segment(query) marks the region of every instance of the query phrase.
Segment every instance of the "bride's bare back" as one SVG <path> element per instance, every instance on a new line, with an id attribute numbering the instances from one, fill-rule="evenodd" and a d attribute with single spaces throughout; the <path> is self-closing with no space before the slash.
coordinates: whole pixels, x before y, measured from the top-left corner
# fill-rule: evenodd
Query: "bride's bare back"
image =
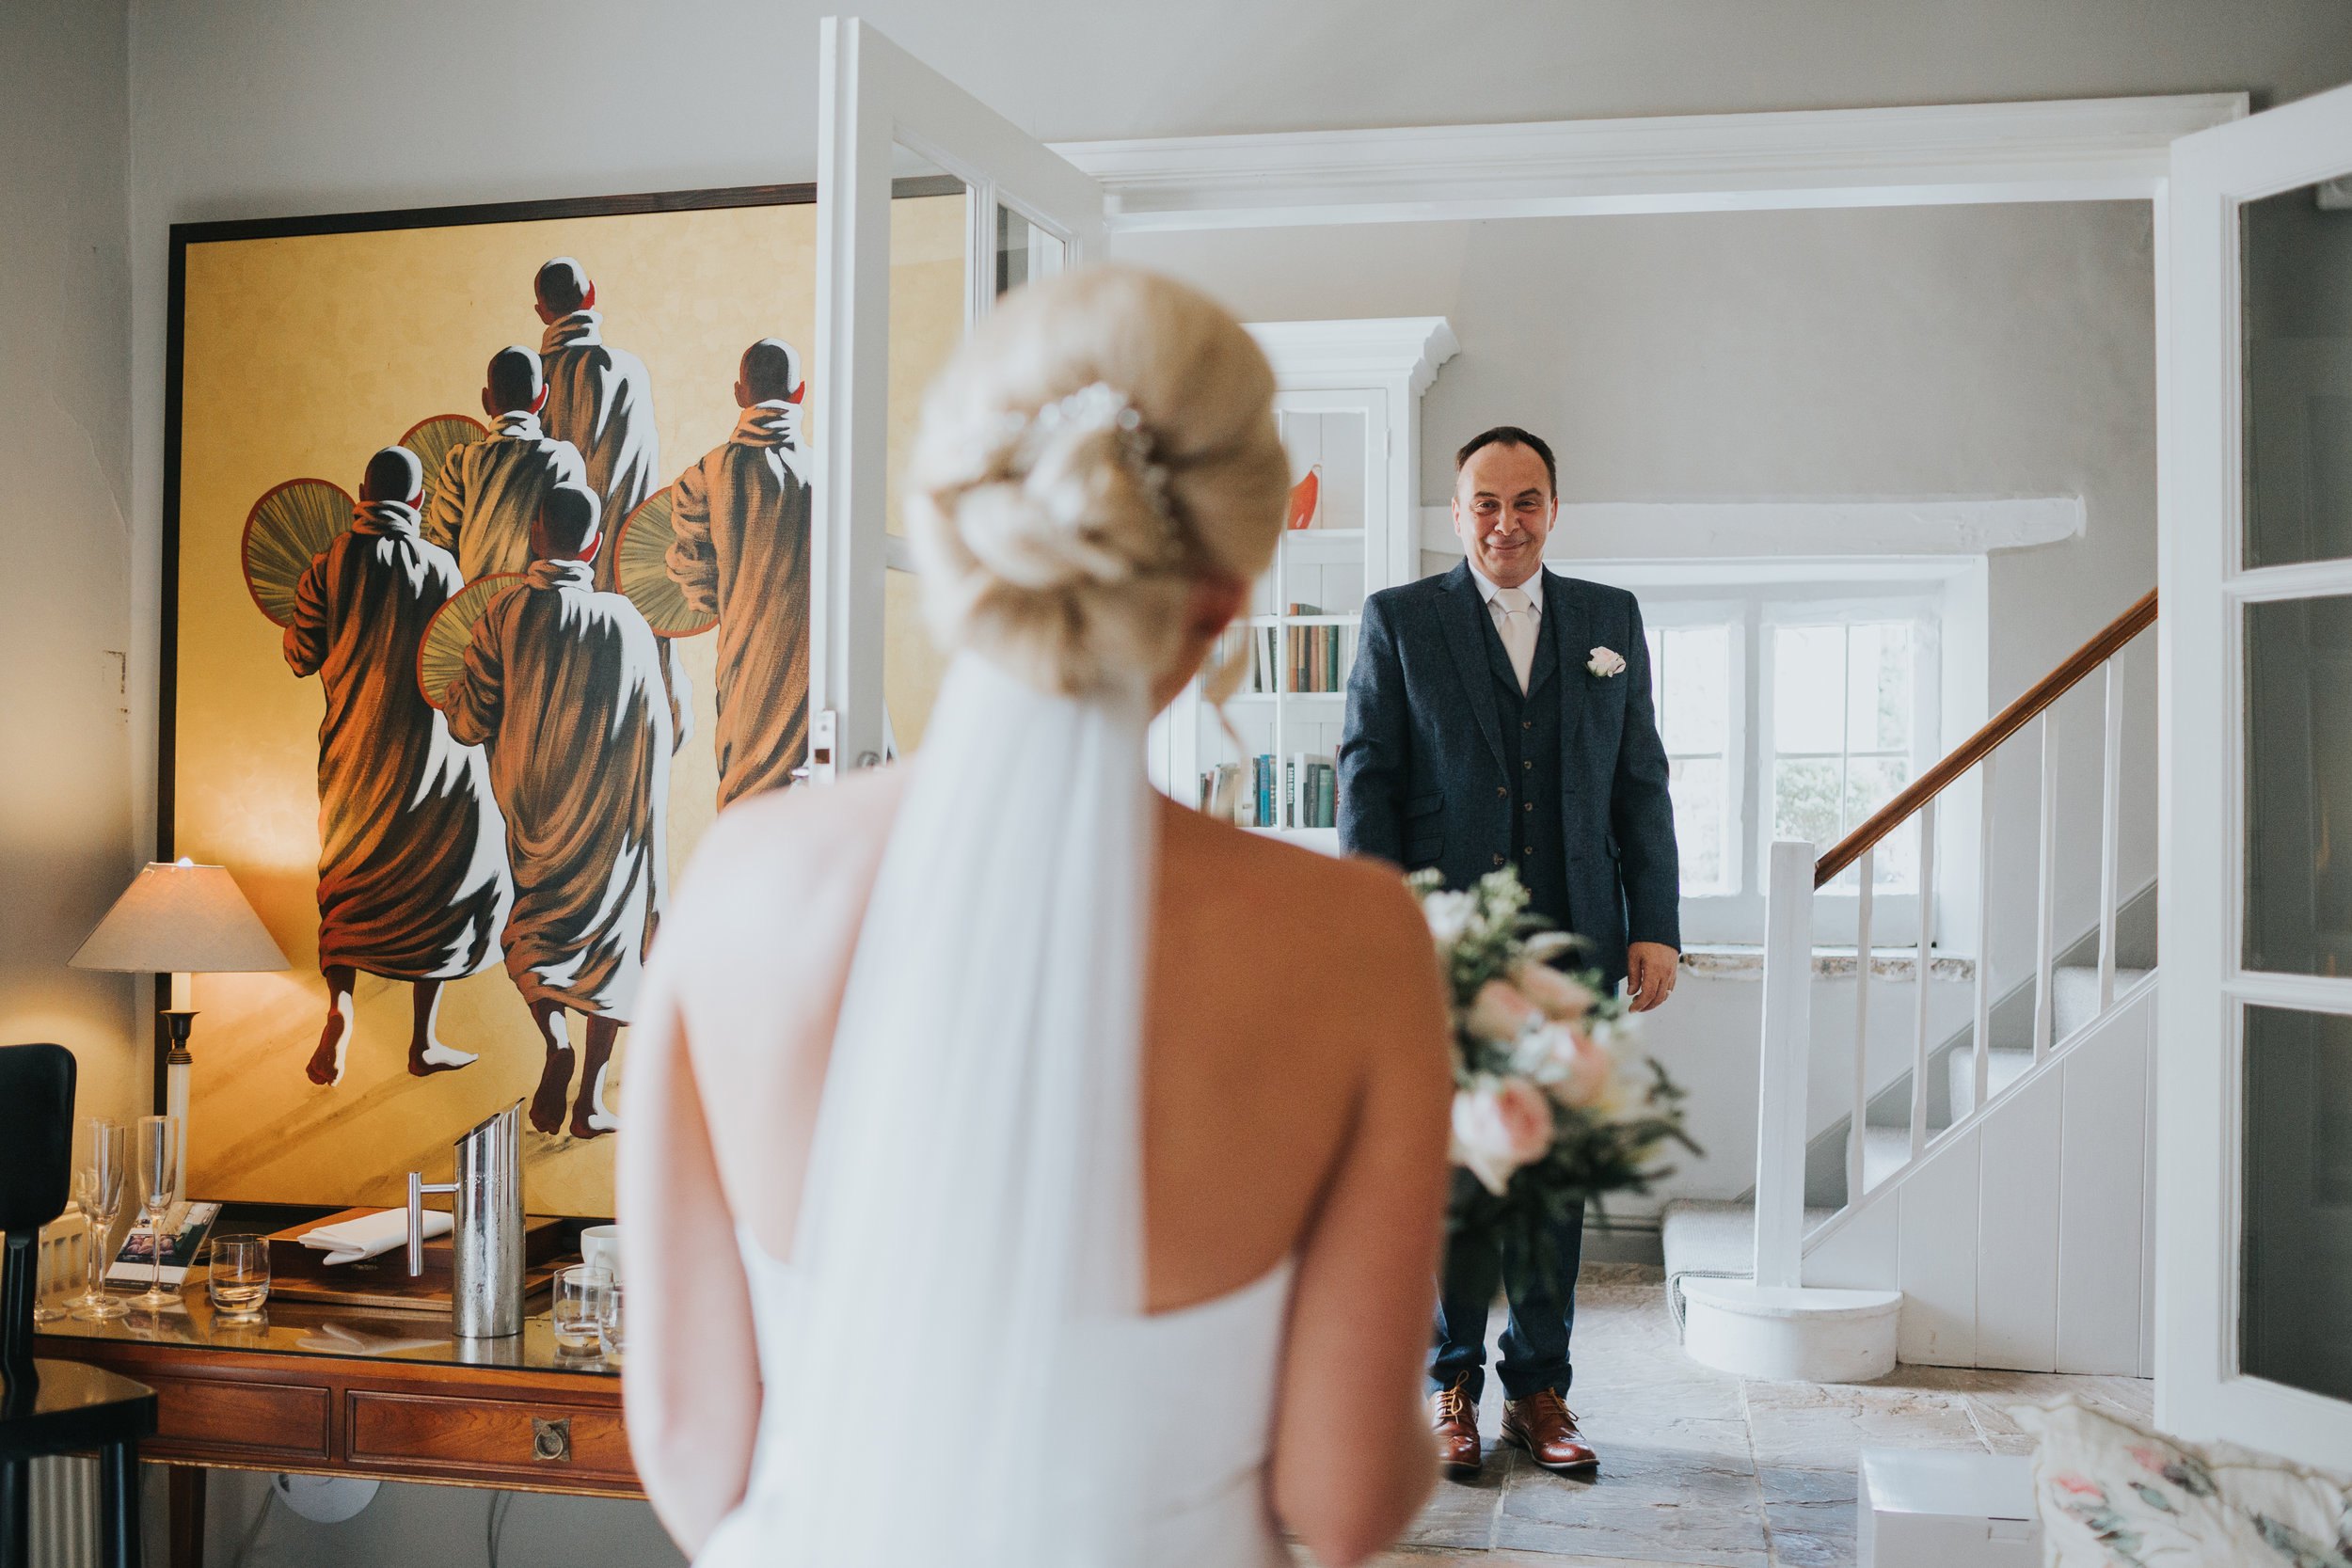
<path id="1" fill-rule="evenodd" d="M 1417 1390 L 1442 1205 L 1448 1080 L 1442 993 L 1425 925 L 1392 870 L 1274 844 L 1160 800 L 1160 848 L 1147 973 L 1143 1087 L 1146 1301 L 1155 1313 L 1221 1297 L 1293 1257 L 1298 1265 L 1279 1402 L 1272 1480 L 1278 1512 L 1328 1561 L 1344 1561 L 1386 1541 L 1426 1490 L 1430 1458 Z M 626 1086 L 632 1149 L 624 1176 L 624 1211 L 680 1216 L 659 1243 L 665 1298 L 724 1305 L 671 1333 L 641 1317 L 632 1340 L 675 1357 L 667 1376 L 631 1358 L 631 1423 L 671 1389 L 703 1452 L 675 1477 L 675 1490 L 705 1494 L 705 1530 L 741 1493 L 757 1394 L 734 1408 L 711 1394 L 754 1363 L 746 1283 L 723 1218 L 730 1215 L 770 1255 L 789 1259 L 815 1120 L 857 932 L 904 780 L 884 774 L 739 805 L 713 827 L 660 936 L 672 955 L 658 1010 L 634 1031 Z"/>

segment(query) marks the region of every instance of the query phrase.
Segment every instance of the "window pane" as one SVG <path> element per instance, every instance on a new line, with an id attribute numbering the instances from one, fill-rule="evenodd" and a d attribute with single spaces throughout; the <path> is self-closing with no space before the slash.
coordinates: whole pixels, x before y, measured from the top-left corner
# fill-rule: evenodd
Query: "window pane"
<path id="1" fill-rule="evenodd" d="M 1660 705 L 1661 733 L 1669 753 L 1724 753 L 1729 743 L 1729 627 L 1720 626 L 1677 626 L 1664 631 L 1665 660 L 1664 699 Z"/>
<path id="2" fill-rule="evenodd" d="M 1912 744 L 1913 682 L 1910 626 L 1903 623 L 1859 624 L 1851 628 L 1850 689 L 1851 745 L 1853 750 L 1908 752 Z"/>
<path id="3" fill-rule="evenodd" d="M 2247 820 L 2243 961 L 2249 969 L 2314 974 L 2352 974 L 2352 854 L 2339 866 L 2331 854 L 2335 825 L 2352 826 L 2352 596 L 2251 604 L 2245 610 Z"/>
<path id="4" fill-rule="evenodd" d="M 2323 187 L 2303 186 L 2242 205 L 2245 434 L 2244 446 L 2244 564 L 2253 567 L 2352 556 L 2352 397 L 2345 396 L 2344 366 L 2352 360 L 2352 329 L 2346 329 L 2344 233 L 2350 213 L 2320 204 Z"/>
<path id="5" fill-rule="evenodd" d="M 2352 1338 L 2343 1331 L 2345 1299 L 2352 1294 L 2352 1018 L 2251 1006 L 2245 1014 L 2243 1161 L 2244 1186 L 2240 1370 L 2338 1400 L 2352 1398 Z"/>
<path id="6" fill-rule="evenodd" d="M 1844 746 L 1845 629 L 1841 626 L 1791 626 L 1774 628 L 1773 740 L 1778 753 L 1839 753 Z M 1834 786 L 1831 810 L 1835 811 Z"/>
<path id="7" fill-rule="evenodd" d="M 1724 886 L 1725 768 L 1720 756 L 1676 759 L 1670 765 L 1670 792 L 1673 801 L 1682 893 L 1685 896 L 1716 895 L 1733 891 Z"/>
<path id="8" fill-rule="evenodd" d="M 1774 807 L 1773 839 L 1807 839 L 1819 848 L 1826 848 L 1840 837 L 1840 769 L 1836 760 L 1822 760 L 1777 762 L 1773 775 Z"/>

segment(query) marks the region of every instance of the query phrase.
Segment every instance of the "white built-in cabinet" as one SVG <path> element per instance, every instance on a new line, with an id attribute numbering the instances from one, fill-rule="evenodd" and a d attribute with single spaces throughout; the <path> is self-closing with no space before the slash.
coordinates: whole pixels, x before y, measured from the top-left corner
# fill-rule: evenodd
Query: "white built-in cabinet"
<path id="1" fill-rule="evenodd" d="M 1267 354 L 1278 379 L 1277 418 L 1291 464 L 1293 500 L 1273 562 L 1254 587 L 1244 615 L 1213 657 L 1247 657 L 1250 669 L 1221 715 L 1202 698 L 1204 680 L 1196 680 L 1154 724 L 1151 770 L 1156 785 L 1185 803 L 1208 806 L 1219 765 L 1234 768 L 1223 798 L 1245 826 L 1336 852 L 1336 757 L 1364 598 L 1419 575 L 1420 401 L 1458 345 L 1443 317 L 1254 324 L 1248 328 Z"/>

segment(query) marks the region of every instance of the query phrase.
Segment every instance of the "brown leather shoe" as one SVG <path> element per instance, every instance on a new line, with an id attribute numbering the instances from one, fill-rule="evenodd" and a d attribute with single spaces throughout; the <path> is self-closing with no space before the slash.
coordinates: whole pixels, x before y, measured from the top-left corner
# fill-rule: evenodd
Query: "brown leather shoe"
<path id="1" fill-rule="evenodd" d="M 1437 1435 L 1441 1469 L 1447 1478 L 1458 1481 L 1476 1481 L 1481 1472 L 1481 1441 L 1478 1431 L 1478 1404 L 1468 1395 L 1466 1374 L 1450 1387 L 1431 1396 L 1433 1430 Z"/>
<path id="2" fill-rule="evenodd" d="M 1546 1389 L 1521 1400 L 1506 1401 L 1502 1424 L 1502 1439 L 1528 1450 L 1536 1465 L 1550 1471 L 1566 1472 L 1597 1469 L 1597 1452 L 1581 1437 L 1576 1417 L 1557 1391 Z"/>

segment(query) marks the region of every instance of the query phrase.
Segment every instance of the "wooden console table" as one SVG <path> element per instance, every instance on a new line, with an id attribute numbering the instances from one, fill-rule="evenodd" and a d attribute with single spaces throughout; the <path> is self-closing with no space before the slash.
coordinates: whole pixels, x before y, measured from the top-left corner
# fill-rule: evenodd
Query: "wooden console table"
<path id="1" fill-rule="evenodd" d="M 142 1312 L 99 1323 L 67 1320 L 40 1326 L 35 1355 L 88 1362 L 147 1384 L 159 1393 L 159 1434 L 141 1447 L 141 1458 L 170 1465 L 170 1568 L 201 1568 L 205 1467 L 299 1472 L 609 1497 L 643 1497 L 628 1451 L 617 1365 L 559 1350 L 543 1307 L 512 1339 L 472 1342 L 453 1338 L 446 1315 L 376 1312 L 273 1301 L 259 1323 L 215 1322 L 199 1271 L 192 1271 L 180 1311 Z"/>

